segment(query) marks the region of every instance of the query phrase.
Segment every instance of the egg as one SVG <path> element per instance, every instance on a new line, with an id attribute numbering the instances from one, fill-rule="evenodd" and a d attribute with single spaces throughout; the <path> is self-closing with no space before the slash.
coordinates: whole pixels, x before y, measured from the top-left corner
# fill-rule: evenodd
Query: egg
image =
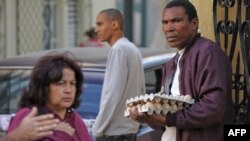
<path id="1" fill-rule="evenodd" d="M 142 105 L 143 104 L 138 104 L 136 105 L 138 112 L 141 112 L 142 110 L 141 111 Z"/>
<path id="2" fill-rule="evenodd" d="M 175 104 L 173 105 L 171 105 L 170 108 L 170 112 L 173 113 L 177 111 L 178 109 L 177 105 Z"/>
<path id="3" fill-rule="evenodd" d="M 149 102 L 147 102 L 146 105 L 147 109 L 147 113 L 150 115 L 152 115 L 154 111 L 154 108 L 153 103 Z"/>
<path id="4" fill-rule="evenodd" d="M 170 104 L 173 105 L 177 104 L 176 103 L 176 101 L 174 100 L 170 100 Z"/>
<path id="5" fill-rule="evenodd" d="M 162 110 L 163 115 L 168 115 L 166 114 L 170 111 L 167 109 L 163 109 L 165 110 Z"/>
<path id="6" fill-rule="evenodd" d="M 127 107 L 125 111 L 124 110 L 124 115 L 125 117 L 129 117 L 129 113 L 131 109 L 131 107 Z"/>
<path id="7" fill-rule="evenodd" d="M 162 109 L 162 107 L 160 103 L 158 102 L 157 102 L 153 104 L 154 108 L 154 111 L 157 113 L 155 114 L 160 114 L 160 113 Z"/>

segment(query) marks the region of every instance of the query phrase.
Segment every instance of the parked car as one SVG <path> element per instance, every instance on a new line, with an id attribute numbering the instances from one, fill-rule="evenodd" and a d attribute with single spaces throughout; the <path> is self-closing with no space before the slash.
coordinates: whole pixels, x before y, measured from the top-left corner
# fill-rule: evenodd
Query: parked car
<path id="1" fill-rule="evenodd" d="M 29 77 L 32 69 L 34 65 L 38 60 L 42 56 L 48 53 L 59 52 L 68 52 L 72 54 L 76 59 L 75 59 L 81 66 L 84 77 L 84 89 L 83 93 L 81 97 L 81 106 L 75 110 L 82 116 L 91 134 L 91 128 L 98 113 L 99 109 L 100 99 L 105 70 L 105 65 L 109 49 L 110 48 L 62 48 L 60 49 L 48 50 L 19 56 L 6 59 L 0 61 L 0 101 L 1 105 L 0 109 L 0 113 L 5 115 L 1 117 L 6 117 L 6 115 L 11 115 L 17 111 L 18 107 L 17 107 L 19 99 L 23 89 L 28 85 L 29 81 Z M 155 93 L 160 91 L 160 85 L 162 77 L 162 71 L 165 63 L 175 54 L 169 53 L 164 49 L 158 49 L 140 48 L 143 58 L 143 63 L 145 75 L 145 79 L 146 93 Z M 161 139 L 162 132 L 154 130 L 146 125 L 142 125 L 137 135 L 137 140 L 143 141 L 152 140 L 156 141 Z M 1 126 L 1 118 L 0 120 L 0 128 Z M 6 129 L 6 123 L 5 126 Z"/>

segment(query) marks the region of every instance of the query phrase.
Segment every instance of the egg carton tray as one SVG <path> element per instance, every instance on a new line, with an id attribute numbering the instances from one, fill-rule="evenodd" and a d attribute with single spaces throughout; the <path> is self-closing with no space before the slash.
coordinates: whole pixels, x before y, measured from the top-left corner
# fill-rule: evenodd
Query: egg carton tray
<path id="1" fill-rule="evenodd" d="M 194 99 L 189 95 L 169 95 L 157 93 L 158 94 L 148 94 L 137 96 L 133 98 L 127 99 L 126 104 L 126 109 L 124 113 L 124 116 L 129 117 L 129 111 L 134 108 L 136 107 L 138 110 L 138 112 L 145 112 L 149 114 L 150 115 L 154 114 L 153 113 L 166 115 L 168 113 L 173 113 L 186 107 L 187 107 L 191 106 L 194 102 Z"/>

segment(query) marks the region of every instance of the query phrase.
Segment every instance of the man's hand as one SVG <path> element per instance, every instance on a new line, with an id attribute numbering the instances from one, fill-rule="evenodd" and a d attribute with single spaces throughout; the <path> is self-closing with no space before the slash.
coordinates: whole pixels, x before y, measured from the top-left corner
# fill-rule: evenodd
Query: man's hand
<path id="1" fill-rule="evenodd" d="M 135 108 L 132 108 L 129 112 L 130 117 L 134 120 L 141 123 L 145 123 L 150 125 L 165 126 L 166 122 L 165 120 L 165 116 L 161 114 L 157 114 L 153 113 L 152 115 L 149 115 L 145 112 L 146 113 L 138 112 L 138 108 L 137 107 L 133 107 Z"/>
<path id="2" fill-rule="evenodd" d="M 8 136 L 15 140 L 30 141 L 37 140 L 47 136 L 53 134 L 53 130 L 57 125 L 59 122 L 59 120 L 54 118 L 53 114 L 48 114 L 37 116 L 37 111 L 38 111 L 36 107 L 33 107 L 31 111 L 23 120 L 17 128 L 11 132 L 10 132 Z"/>

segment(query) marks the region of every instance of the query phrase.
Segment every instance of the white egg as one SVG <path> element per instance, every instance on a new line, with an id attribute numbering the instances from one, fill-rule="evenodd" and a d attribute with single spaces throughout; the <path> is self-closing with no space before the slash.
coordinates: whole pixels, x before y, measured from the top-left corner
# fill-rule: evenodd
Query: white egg
<path id="1" fill-rule="evenodd" d="M 147 101 L 146 106 L 148 110 L 147 113 L 150 115 L 152 115 L 154 111 L 154 108 L 153 103 L 149 102 L 148 103 Z"/>
<path id="2" fill-rule="evenodd" d="M 156 114 L 160 114 L 160 113 L 162 109 L 162 107 L 160 103 L 157 102 L 152 105 L 154 105 L 154 109 L 156 113 Z"/>

